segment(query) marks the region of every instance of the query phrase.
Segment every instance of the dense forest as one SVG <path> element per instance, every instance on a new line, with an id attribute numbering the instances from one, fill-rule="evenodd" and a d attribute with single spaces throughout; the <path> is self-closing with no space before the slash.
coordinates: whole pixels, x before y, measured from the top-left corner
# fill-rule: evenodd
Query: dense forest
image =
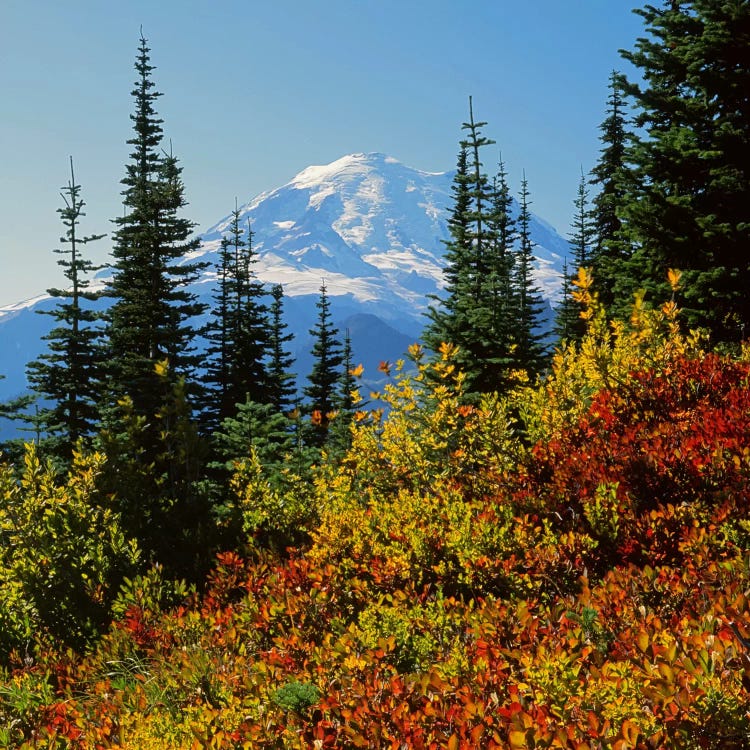
<path id="1" fill-rule="evenodd" d="M 57 302 L 46 353 L 27 366 L 32 393 L 0 409 L 25 424 L 32 438 L 5 443 L 0 463 L 0 746 L 23 748 L 615 748 L 750 748 L 750 349 L 744 331 L 750 321 L 749 0 L 670 0 L 641 8 L 645 34 L 623 55 L 635 74 L 610 73 L 597 164 L 580 178 L 553 344 L 541 329 L 542 301 L 534 281 L 529 184 L 522 180 L 516 214 L 503 162 L 488 174 L 482 157 L 491 141 L 471 99 L 459 142 L 447 241 L 444 297 L 433 299 L 423 336 L 399 362 L 381 364 L 386 383 L 380 392 L 363 394 L 348 334 L 335 328 L 325 282 L 320 285 L 311 373 L 297 389 L 280 285 L 267 289 L 254 274 L 253 233 L 235 210 L 221 244 L 212 307 L 207 311 L 186 288 L 205 268 L 188 260 L 196 247 L 178 158 L 166 147 L 147 39 L 141 38 L 136 58 L 130 154 L 122 181 L 123 213 L 113 221 L 111 276 L 104 290 L 94 286 L 86 247 L 104 236 L 85 233 L 84 193 L 72 166 L 59 212 L 64 231 L 59 262 L 66 282 L 50 292 Z"/>

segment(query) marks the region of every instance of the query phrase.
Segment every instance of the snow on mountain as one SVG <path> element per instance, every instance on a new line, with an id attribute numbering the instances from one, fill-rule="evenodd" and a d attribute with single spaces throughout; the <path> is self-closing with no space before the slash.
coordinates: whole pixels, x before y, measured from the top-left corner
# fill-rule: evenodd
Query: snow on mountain
<path id="1" fill-rule="evenodd" d="M 263 281 L 283 284 L 286 296 L 316 295 L 324 278 L 331 298 L 349 296 L 366 311 L 415 332 L 422 328 L 431 294 L 441 293 L 443 261 L 453 172 L 430 173 L 413 169 L 384 154 L 350 154 L 328 165 L 307 167 L 287 184 L 271 192 L 263 193 L 239 209 L 241 222 L 250 222 L 254 246 L 260 257 L 255 270 Z M 563 259 L 569 246 L 548 224 L 534 216 L 531 229 L 536 244 L 536 279 L 547 300 L 554 300 L 559 290 Z M 204 233 L 203 258 L 215 263 L 221 238 L 229 225 L 229 215 Z"/>
<path id="2" fill-rule="evenodd" d="M 327 165 L 307 167 L 284 186 L 259 195 L 240 208 L 240 223 L 249 223 L 259 260 L 253 269 L 263 282 L 283 284 L 285 295 L 285 315 L 291 331 L 296 334 L 300 372 L 305 375 L 305 348 L 317 315 L 315 306 L 322 281 L 326 282 L 334 322 L 342 328 L 351 325 L 355 358 L 366 365 L 402 355 L 405 342 L 418 339 L 432 294 L 440 294 L 453 172 L 422 172 L 380 153 L 347 155 Z M 25 390 L 24 365 L 41 353 L 44 343 L 41 338 L 49 329 L 51 317 L 32 314 L 32 310 L 50 308 L 52 300 L 42 297 L 0 309 L 0 373 L 7 377 L 0 381 L 0 401 Z M 553 303 L 559 291 L 563 261 L 569 251 L 568 243 L 548 224 L 534 215 L 530 231 L 536 246 L 535 278 L 547 302 Z M 191 257 L 211 264 L 193 289 L 206 303 L 211 301 L 221 238 L 228 228 L 231 216 L 227 216 L 202 234 L 202 245 Z M 377 335 L 368 335 L 368 327 L 379 330 Z"/>

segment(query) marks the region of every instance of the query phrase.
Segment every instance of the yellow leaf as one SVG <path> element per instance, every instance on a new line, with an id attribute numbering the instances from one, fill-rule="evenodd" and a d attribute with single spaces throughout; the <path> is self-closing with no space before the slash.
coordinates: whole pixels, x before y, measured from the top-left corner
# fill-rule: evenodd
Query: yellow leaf
<path id="1" fill-rule="evenodd" d="M 516 749 L 514 748 L 522 749 L 527 748 L 526 735 L 525 731 L 519 730 L 511 730 L 509 733 L 509 739 L 510 747 Z"/>
<path id="2" fill-rule="evenodd" d="M 681 278 L 682 272 L 676 269 L 669 269 L 667 275 L 667 279 L 672 291 L 677 291 L 679 287 L 679 283 Z"/>
<path id="3" fill-rule="evenodd" d="M 448 750 L 458 750 L 459 744 L 459 738 L 456 734 L 452 734 L 448 742 L 447 746 Z"/>

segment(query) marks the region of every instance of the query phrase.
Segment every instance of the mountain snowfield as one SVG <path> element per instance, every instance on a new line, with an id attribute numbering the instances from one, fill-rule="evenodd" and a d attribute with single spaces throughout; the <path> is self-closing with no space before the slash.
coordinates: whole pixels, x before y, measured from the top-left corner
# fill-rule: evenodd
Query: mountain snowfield
<path id="1" fill-rule="evenodd" d="M 421 334 L 431 295 L 440 294 L 453 172 L 425 172 L 408 167 L 392 157 L 377 153 L 346 155 L 328 165 L 307 167 L 284 186 L 257 196 L 239 209 L 241 226 L 251 226 L 253 246 L 259 257 L 253 269 L 261 282 L 283 284 L 285 296 L 285 317 L 294 336 L 298 372 L 303 377 L 309 370 L 310 330 L 318 316 L 315 306 L 323 281 L 327 287 L 333 319 L 340 329 L 350 329 L 355 360 L 375 369 L 379 360 L 397 358 Z M 42 336 L 50 330 L 51 317 L 35 314 L 36 309 L 49 309 L 54 301 L 42 295 L 23 303 L 0 308 L 0 373 L 7 377 L 0 381 L 0 401 L 25 391 L 25 364 L 43 352 Z M 535 246 L 535 279 L 547 302 L 553 305 L 559 293 L 563 263 L 569 252 L 568 242 L 539 217 L 532 216 L 531 233 Z M 207 261 L 210 265 L 193 289 L 206 302 L 211 302 L 221 239 L 231 220 L 230 214 L 203 233 L 201 248 L 187 259 Z"/>

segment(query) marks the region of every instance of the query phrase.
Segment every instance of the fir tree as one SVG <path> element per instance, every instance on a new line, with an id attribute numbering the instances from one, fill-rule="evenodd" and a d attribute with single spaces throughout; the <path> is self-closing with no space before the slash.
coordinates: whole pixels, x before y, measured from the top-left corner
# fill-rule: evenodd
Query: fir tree
<path id="1" fill-rule="evenodd" d="M 502 161 L 497 179 L 491 185 L 483 169 L 480 149 L 494 142 L 482 135 L 481 129 L 487 123 L 475 122 L 470 98 L 469 120 L 461 126 L 469 133 L 461 143 L 461 150 L 453 189 L 454 203 L 449 221 L 450 240 L 447 245 L 445 274 L 446 294 L 441 306 L 429 309 L 430 322 L 424 334 L 425 342 L 435 352 L 442 341 L 458 345 L 456 363 L 466 373 L 467 393 L 495 391 L 504 386 L 511 361 L 511 314 L 512 288 L 511 283 L 513 222 L 510 211 L 511 201 Z"/>
<path id="2" fill-rule="evenodd" d="M 556 314 L 555 333 L 558 338 L 570 341 L 580 340 L 585 332 L 586 328 L 585 322 L 580 317 L 581 306 L 572 298 L 572 282 L 578 275 L 578 269 L 588 267 L 591 257 L 591 250 L 592 230 L 588 205 L 588 194 L 585 178 L 582 172 L 574 205 L 575 209 L 572 231 L 569 237 L 569 243 L 573 258 L 573 270 L 569 274 L 566 262 L 563 272 L 564 277 L 563 281 L 562 300 Z"/>
<path id="3" fill-rule="evenodd" d="M 100 441 L 111 461 L 102 482 L 112 494 L 128 532 L 142 543 L 146 562 L 160 561 L 182 571 L 192 570 L 191 554 L 205 549 L 206 508 L 196 486 L 204 456 L 191 416 L 191 384 L 187 381 L 198 361 L 192 346 L 196 332 L 191 320 L 205 309 L 186 286 L 197 278 L 203 265 L 185 261 L 185 256 L 199 248 L 199 239 L 189 239 L 194 224 L 179 215 L 185 204 L 181 170 L 173 153 L 161 150 L 162 124 L 154 109 L 159 94 L 154 91 L 148 45 L 142 35 L 135 66 L 138 76 L 132 95 L 135 101 L 134 136 L 127 142 L 133 147 L 123 181 L 124 215 L 115 220 L 113 277 L 106 293 L 114 299 L 108 315 L 108 371 L 110 386 Z"/>
<path id="4" fill-rule="evenodd" d="M 180 168 L 173 154 L 161 152 L 162 122 L 157 116 L 154 105 L 160 94 L 153 90 L 152 72 L 147 41 L 142 36 L 135 66 L 139 78 L 132 93 L 135 101 L 134 136 L 127 142 L 133 147 L 123 184 L 125 214 L 115 220 L 113 278 L 106 293 L 114 299 L 108 315 L 109 375 L 113 401 L 128 395 L 137 414 L 152 416 L 169 398 L 175 377 L 180 374 L 189 375 L 197 362 L 192 345 L 196 332 L 190 320 L 204 310 L 185 286 L 197 278 L 201 265 L 182 261 L 185 255 L 198 249 L 199 239 L 189 239 L 194 224 L 178 214 L 185 204 Z M 173 374 L 172 383 L 155 375 L 155 365 L 166 359 Z"/>
<path id="5" fill-rule="evenodd" d="M 214 304 L 209 322 L 204 330 L 204 336 L 207 342 L 206 353 L 206 368 L 203 383 L 205 387 L 203 394 L 205 402 L 201 420 L 205 432 L 211 434 L 222 421 L 233 413 L 234 404 L 230 399 L 230 381 L 231 317 L 230 312 L 231 304 L 233 269 L 233 256 L 229 237 L 223 236 L 220 243 L 216 285 L 213 297 Z"/>
<path id="6" fill-rule="evenodd" d="M 41 311 L 54 317 L 56 325 L 44 338 L 49 342 L 48 351 L 28 366 L 28 376 L 34 391 L 47 405 L 38 414 L 38 428 L 46 436 L 45 447 L 55 456 L 64 461 L 69 460 L 74 445 L 79 439 L 91 436 L 97 427 L 101 382 L 101 337 L 100 314 L 92 305 L 101 294 L 91 290 L 88 275 L 100 269 L 82 255 L 82 250 L 88 243 L 101 239 L 104 235 L 80 236 L 79 225 L 85 204 L 80 195 L 81 187 L 76 183 L 72 157 L 70 163 L 70 178 L 66 187 L 62 188 L 63 208 L 57 209 L 67 233 L 59 240 L 67 247 L 53 251 L 64 257 L 58 261 L 69 284 L 66 289 L 49 289 L 48 293 L 59 301 L 51 311 Z"/>
<path id="7" fill-rule="evenodd" d="M 621 232 L 621 222 L 618 213 L 622 206 L 627 175 L 625 157 L 628 136 L 623 87 L 625 79 L 617 70 L 610 73 L 606 117 L 600 126 L 600 141 L 602 145 L 598 162 L 592 171 L 590 183 L 598 190 L 592 201 L 593 245 L 590 261 L 593 271 L 594 285 L 601 301 L 608 308 L 612 307 L 615 297 L 615 286 L 618 275 L 622 273 L 622 264 L 628 255 L 628 249 Z M 629 306 L 632 300 L 628 299 L 623 302 Z"/>
<path id="8" fill-rule="evenodd" d="M 624 57 L 638 69 L 639 81 L 626 81 L 625 90 L 635 103 L 634 124 L 639 134 L 626 154 L 633 173 L 622 211 L 625 230 L 635 249 L 627 264 L 624 292 L 641 287 L 656 301 L 670 297 L 665 278 L 670 267 L 684 270 L 682 306 L 688 326 L 705 326 L 718 341 L 737 341 L 750 321 L 749 269 L 750 223 L 747 218 L 750 201 L 750 97 L 750 68 L 747 64 L 747 51 L 750 47 L 750 4 L 746 1 L 695 0 L 658 7 L 648 5 L 637 13 L 643 17 L 647 32 Z"/>
<path id="9" fill-rule="evenodd" d="M 530 224 L 531 220 L 528 184 L 524 171 L 520 194 L 520 207 L 517 221 L 518 231 L 518 244 L 513 277 L 516 306 L 515 345 L 514 354 L 515 366 L 533 375 L 540 373 L 544 364 L 545 352 L 539 332 L 544 307 L 542 299 L 533 277 L 533 243 L 530 233 Z"/>
<path id="10" fill-rule="evenodd" d="M 460 338 L 459 323 L 463 322 L 460 313 L 462 306 L 462 292 L 465 286 L 465 279 L 469 277 L 469 261 L 471 246 L 469 220 L 470 202 L 467 147 L 462 144 L 458 155 L 457 164 L 452 186 L 453 206 L 447 222 L 451 239 L 445 241 L 444 292 L 442 299 L 433 295 L 431 299 L 435 304 L 431 305 L 428 311 L 429 322 L 423 334 L 424 341 L 433 351 L 437 351 L 442 343 L 455 341 Z"/>
<path id="11" fill-rule="evenodd" d="M 204 380 L 208 402 L 204 412 L 205 428 L 210 431 L 236 413 L 238 405 L 250 400 L 260 403 L 269 402 L 271 385 L 264 361 L 270 345 L 268 330 L 267 309 L 263 301 L 264 289 L 252 273 L 252 266 L 256 260 L 252 248 L 252 231 L 248 224 L 246 238 L 240 223 L 240 210 L 235 206 L 228 228 L 228 234 L 221 238 L 217 271 L 217 283 L 211 320 L 204 334 L 209 344 L 206 354 L 208 363 Z"/>
<path id="12" fill-rule="evenodd" d="M 339 390 L 336 400 L 336 416 L 331 426 L 331 434 L 329 438 L 329 451 L 336 458 L 342 456 L 351 445 L 351 425 L 354 419 L 357 376 L 361 368 L 355 368 L 354 364 L 350 331 L 347 327 L 345 332 L 342 356 L 342 367 L 339 382 Z"/>
<path id="13" fill-rule="evenodd" d="M 312 371 L 308 377 L 308 384 L 302 391 L 309 401 L 308 410 L 311 416 L 311 427 L 308 440 L 309 444 L 321 448 L 327 440 L 329 421 L 337 406 L 337 387 L 340 383 L 343 352 L 338 338 L 338 331 L 332 324 L 327 288 L 324 281 L 320 288 L 320 296 L 316 306 L 319 312 L 316 324 L 310 332 L 314 339 L 312 353 L 314 360 Z"/>
<path id="14" fill-rule="evenodd" d="M 270 291 L 273 301 L 270 308 L 270 324 L 268 374 L 268 402 L 279 412 L 286 412 L 291 410 L 295 402 L 296 390 L 295 377 L 291 369 L 294 362 L 294 358 L 285 347 L 294 339 L 293 334 L 285 332 L 288 326 L 283 319 L 283 288 L 281 284 L 275 284 Z"/>
<path id="15" fill-rule="evenodd" d="M 265 360 L 270 348 L 268 308 L 264 300 L 266 293 L 263 285 L 252 270 L 258 259 L 252 244 L 252 231 L 248 220 L 245 244 L 233 241 L 236 252 L 235 264 L 236 268 L 235 303 L 233 318 L 233 350 L 231 354 L 231 388 L 234 393 L 235 403 L 241 403 L 249 399 L 258 403 L 269 403 L 269 383 Z"/>

